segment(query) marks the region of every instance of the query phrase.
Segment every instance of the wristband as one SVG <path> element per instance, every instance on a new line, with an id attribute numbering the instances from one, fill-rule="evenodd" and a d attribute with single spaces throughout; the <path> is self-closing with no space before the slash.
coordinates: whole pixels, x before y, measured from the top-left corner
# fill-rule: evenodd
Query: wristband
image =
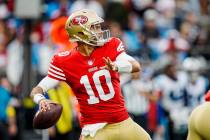
<path id="1" fill-rule="evenodd" d="M 42 99 L 46 99 L 43 94 L 37 93 L 39 94 L 35 94 L 33 98 L 33 100 L 36 104 L 40 104 L 39 103 Z"/>
<path id="2" fill-rule="evenodd" d="M 118 60 L 114 62 L 117 66 L 118 70 L 118 72 L 123 73 L 128 73 L 132 72 L 132 65 L 129 61 L 125 60 L 124 61 L 122 60 Z"/>

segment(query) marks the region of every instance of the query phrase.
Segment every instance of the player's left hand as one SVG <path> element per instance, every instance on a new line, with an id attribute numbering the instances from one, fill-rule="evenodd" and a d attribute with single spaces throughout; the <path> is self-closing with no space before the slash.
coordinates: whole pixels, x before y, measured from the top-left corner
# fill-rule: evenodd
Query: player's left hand
<path id="1" fill-rule="evenodd" d="M 39 110 L 43 112 L 46 112 L 44 111 L 50 110 L 50 103 L 52 103 L 52 101 L 47 99 L 42 99 L 39 103 Z"/>
<path id="2" fill-rule="evenodd" d="M 100 68 L 102 69 L 106 69 L 114 71 L 118 71 L 118 69 L 117 65 L 113 62 L 112 61 L 109 57 L 105 58 L 104 56 L 103 59 L 104 60 L 106 65 Z"/>

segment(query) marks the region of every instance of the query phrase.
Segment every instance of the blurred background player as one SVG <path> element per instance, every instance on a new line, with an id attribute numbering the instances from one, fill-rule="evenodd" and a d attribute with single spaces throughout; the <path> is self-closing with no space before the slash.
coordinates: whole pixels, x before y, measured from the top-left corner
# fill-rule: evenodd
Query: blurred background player
<path id="1" fill-rule="evenodd" d="M 81 138 L 83 140 L 108 140 L 106 139 L 115 140 L 150 140 L 150 136 L 142 128 L 129 118 L 120 89 L 120 84 L 119 73 L 131 73 L 140 71 L 140 65 L 135 59 L 125 53 L 124 47 L 121 41 L 117 38 L 110 38 L 109 30 L 102 30 L 101 23 L 105 22 L 96 13 L 90 10 L 84 9 L 75 12 L 70 15 L 66 23 L 66 30 L 69 34 L 70 40 L 78 43 L 78 46 L 70 51 L 61 52 L 54 56 L 48 71 L 48 75 L 32 90 L 31 94 L 35 102 L 40 105 L 40 109 L 43 111 L 49 109 L 49 101 L 44 98 L 43 93 L 49 89 L 57 85 L 59 81 L 65 81 L 70 85 L 76 96 L 80 106 L 80 110 L 81 114 L 80 121 L 82 129 Z"/>
<path id="2" fill-rule="evenodd" d="M 16 136 L 18 131 L 16 121 L 16 115 L 15 110 L 11 103 L 11 100 L 10 85 L 8 81 L 8 80 L 5 75 L 0 75 L 0 139 L 3 140 L 8 140 L 12 139 L 16 140 L 18 139 L 17 136 L 15 139 L 15 135 Z"/>
<path id="3" fill-rule="evenodd" d="M 153 87 L 152 78 L 152 72 L 147 70 L 146 65 L 148 64 L 141 63 L 141 67 L 142 65 L 144 68 L 141 74 L 138 72 L 137 72 L 130 74 L 122 74 L 121 77 L 121 83 L 122 91 L 123 95 L 125 98 L 126 107 L 128 111 L 131 118 L 142 127 L 149 133 L 151 133 L 151 130 L 147 127 L 149 127 L 148 118 L 148 114 L 150 107 L 150 101 L 156 101 L 157 99 L 157 97 L 156 96 L 152 94 Z"/>
<path id="4" fill-rule="evenodd" d="M 192 112 L 189 119 L 188 128 L 189 130 L 187 140 L 201 140 L 210 139 L 209 131 L 210 129 L 210 124 L 206 122 L 208 122 L 208 118 L 210 111 L 209 112 L 210 102 L 209 104 L 210 98 L 210 92 L 209 90 L 205 97 L 206 100 L 207 101 L 202 104 L 196 107 Z"/>
<path id="5" fill-rule="evenodd" d="M 175 60 L 168 57 L 166 57 L 165 62 L 162 73 L 155 78 L 154 81 L 154 90 L 155 94 L 159 97 L 158 102 L 159 114 L 158 112 L 159 125 L 158 129 L 161 129 L 158 131 L 160 135 L 162 135 L 162 139 L 166 135 L 172 139 L 182 139 L 182 137 L 184 137 L 187 132 L 187 116 L 186 116 L 188 111 L 185 107 L 185 92 L 184 92 L 187 82 L 186 76 L 184 76 L 183 72 L 178 70 L 175 62 L 172 62 Z M 181 130 L 184 129 L 185 127 L 185 130 Z M 162 134 L 160 134 L 161 131 Z"/>
<path id="6" fill-rule="evenodd" d="M 207 64 L 204 58 L 202 57 L 187 57 L 183 62 L 183 68 L 186 72 L 187 81 L 188 81 L 185 89 L 186 95 L 186 104 L 190 110 L 192 110 L 203 102 L 205 94 L 208 89 L 209 83 L 208 79 L 202 74 L 203 72 L 206 68 Z"/>

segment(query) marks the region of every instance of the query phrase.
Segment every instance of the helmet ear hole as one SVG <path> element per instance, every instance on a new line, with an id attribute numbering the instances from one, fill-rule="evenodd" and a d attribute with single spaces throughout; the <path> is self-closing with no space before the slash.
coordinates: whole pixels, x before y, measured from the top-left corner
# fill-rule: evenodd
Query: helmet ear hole
<path id="1" fill-rule="evenodd" d="M 84 33 L 82 32 L 78 32 L 78 35 L 84 35 Z"/>
<path id="2" fill-rule="evenodd" d="M 79 37 L 84 39 L 85 37 L 86 39 L 86 35 L 82 32 L 78 32 L 78 34 L 77 34 Z"/>
<path id="3" fill-rule="evenodd" d="M 83 32 L 78 32 L 77 35 L 79 38 L 86 40 L 88 39 L 88 36 Z"/>

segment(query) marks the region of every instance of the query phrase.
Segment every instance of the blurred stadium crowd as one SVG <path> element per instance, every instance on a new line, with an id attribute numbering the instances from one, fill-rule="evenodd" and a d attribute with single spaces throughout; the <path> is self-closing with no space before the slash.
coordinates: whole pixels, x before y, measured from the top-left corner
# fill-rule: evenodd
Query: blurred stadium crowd
<path id="1" fill-rule="evenodd" d="M 56 31 L 52 32 L 52 27 L 56 20 L 69 15 L 73 11 L 83 8 L 92 9 L 105 19 L 105 27 L 108 27 L 111 31 L 112 36 L 118 37 L 123 41 L 128 53 L 136 58 L 142 64 L 142 73 L 135 73 L 131 75 L 122 75 L 121 80 L 122 90 L 130 116 L 138 123 L 147 130 L 154 140 L 185 140 L 187 132 L 187 123 L 189 114 L 195 106 L 197 106 L 203 102 L 203 96 L 209 88 L 210 70 L 209 62 L 210 58 L 210 2 L 207 0 L 43 0 L 43 15 L 38 19 L 33 21 L 31 31 L 29 37 L 31 44 L 31 86 L 36 84 L 42 78 L 47 75 L 48 67 L 52 56 L 57 52 L 69 49 L 77 44 L 63 43 L 66 41 L 62 38 L 64 29 L 62 22 L 56 22 Z M 23 82 L 25 57 L 24 48 L 24 38 L 25 22 L 14 15 L 15 0 L 1 0 L 0 3 L 0 140 L 7 140 L 12 139 L 20 140 L 24 139 L 31 140 L 45 139 L 74 140 L 78 140 L 80 132 L 78 119 L 79 115 L 77 102 L 71 90 L 65 83 L 61 83 L 57 88 L 49 91 L 46 95 L 51 99 L 60 102 L 64 107 L 62 116 L 58 123 L 55 127 L 43 131 L 33 130 L 32 124 L 32 120 L 37 108 L 28 95 L 23 95 L 24 86 Z"/>

